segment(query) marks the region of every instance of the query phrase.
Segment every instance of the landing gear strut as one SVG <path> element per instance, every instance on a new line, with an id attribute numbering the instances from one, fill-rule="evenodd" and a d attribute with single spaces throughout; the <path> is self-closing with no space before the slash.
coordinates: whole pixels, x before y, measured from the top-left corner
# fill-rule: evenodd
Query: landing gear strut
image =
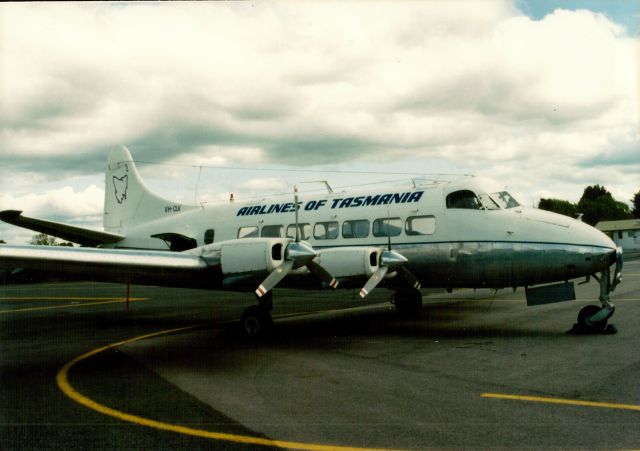
<path id="1" fill-rule="evenodd" d="M 615 287 L 620 280 L 621 259 L 619 259 L 614 276 L 614 281 L 612 285 L 610 278 L 610 268 L 608 267 L 602 271 L 599 278 L 594 275 L 594 278 L 600 283 L 600 295 L 599 299 L 602 305 L 601 307 L 596 305 L 589 305 L 582 308 L 578 314 L 577 321 L 570 332 L 578 334 L 594 334 L 598 333 L 611 334 L 617 333 L 617 329 L 611 324 L 607 325 L 609 318 L 615 313 L 615 305 L 609 301 L 609 294 Z"/>
<path id="2" fill-rule="evenodd" d="M 419 289 L 407 288 L 396 290 L 390 301 L 395 305 L 396 309 L 401 317 L 407 319 L 418 319 L 422 310 L 422 294 Z"/>
<path id="3" fill-rule="evenodd" d="M 241 318 L 240 323 L 242 331 L 247 338 L 261 338 L 269 335 L 273 326 L 273 321 L 270 312 L 272 309 L 272 293 L 268 291 L 265 295 L 258 299 L 258 304 L 250 306 L 244 312 Z"/>

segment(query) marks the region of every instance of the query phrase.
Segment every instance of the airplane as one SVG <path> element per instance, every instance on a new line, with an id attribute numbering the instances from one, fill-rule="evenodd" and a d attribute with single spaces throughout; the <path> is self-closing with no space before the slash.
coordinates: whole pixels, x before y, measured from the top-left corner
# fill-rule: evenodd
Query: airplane
<path id="1" fill-rule="evenodd" d="M 240 321 L 246 336 L 266 336 L 272 328 L 272 288 L 281 286 L 309 289 L 361 287 L 361 298 L 378 286 L 394 290 L 391 300 L 402 317 L 415 318 L 422 312 L 421 287 L 442 288 L 450 292 L 456 288 L 525 288 L 527 305 L 538 305 L 575 299 L 574 279 L 594 277 L 600 286 L 599 305 L 588 305 L 579 312 L 575 330 L 598 334 L 615 328 L 607 323 L 616 309 L 609 296 L 622 279 L 622 249 L 600 231 L 580 221 L 565 216 L 521 205 L 509 192 L 490 181 L 476 178 L 357 192 L 333 192 L 327 183 L 327 193 L 300 200 L 297 190 L 291 198 L 266 198 L 258 201 L 238 202 L 231 197 L 228 203 L 208 206 L 172 202 L 153 193 L 144 183 L 126 146 L 120 146 L 109 153 L 105 178 L 103 232 L 26 216 L 17 210 L 0 211 L 0 220 L 76 243 L 82 247 L 54 247 L 0 244 L 0 268 L 29 268 L 100 281 L 220 290 L 253 291 L 258 302 L 245 310 Z"/>

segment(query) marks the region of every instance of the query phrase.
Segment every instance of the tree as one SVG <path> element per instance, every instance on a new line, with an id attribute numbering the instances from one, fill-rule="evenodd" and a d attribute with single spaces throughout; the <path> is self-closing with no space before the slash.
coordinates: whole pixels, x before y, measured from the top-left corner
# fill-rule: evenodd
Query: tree
<path id="1" fill-rule="evenodd" d="M 30 241 L 29 244 L 34 245 L 39 245 L 52 246 L 57 245 L 56 240 L 56 238 L 43 233 L 41 233 L 33 236 Z"/>
<path id="2" fill-rule="evenodd" d="M 629 207 L 625 203 L 616 201 L 608 191 L 603 186 L 597 185 L 585 187 L 583 195 L 577 205 L 578 211 L 584 214 L 583 221 L 591 225 L 595 225 L 598 221 L 607 220 L 628 219 L 632 217 Z"/>
<path id="3" fill-rule="evenodd" d="M 63 246 L 72 247 L 73 244 L 69 242 L 58 242 L 56 237 L 50 236 L 44 233 L 40 233 L 33 236 L 28 244 L 34 245 L 55 246 Z"/>
<path id="4" fill-rule="evenodd" d="M 593 201 L 597 200 L 600 196 L 607 196 L 611 197 L 611 193 L 605 189 L 606 188 L 597 184 L 595 185 L 586 187 L 580 200 L 580 202 L 583 200 L 589 200 Z"/>
<path id="5" fill-rule="evenodd" d="M 631 200 L 633 206 L 632 213 L 635 219 L 636 218 L 640 218 L 640 190 L 638 190 L 634 195 L 632 199 Z"/>
<path id="6" fill-rule="evenodd" d="M 568 201 L 559 199 L 551 198 L 547 199 L 541 198 L 538 205 L 538 208 L 544 210 L 553 212 L 571 217 L 576 218 L 578 213 L 576 205 Z"/>

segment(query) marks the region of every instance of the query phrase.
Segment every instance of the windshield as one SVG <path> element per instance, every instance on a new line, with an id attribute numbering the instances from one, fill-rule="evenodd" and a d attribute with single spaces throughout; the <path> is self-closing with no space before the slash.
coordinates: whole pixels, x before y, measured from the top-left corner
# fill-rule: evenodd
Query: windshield
<path id="1" fill-rule="evenodd" d="M 498 204 L 499 204 L 501 208 L 506 209 L 512 208 L 520 206 L 516 199 L 510 195 L 507 191 L 502 191 L 500 192 L 495 192 L 490 195 L 493 200 Z"/>

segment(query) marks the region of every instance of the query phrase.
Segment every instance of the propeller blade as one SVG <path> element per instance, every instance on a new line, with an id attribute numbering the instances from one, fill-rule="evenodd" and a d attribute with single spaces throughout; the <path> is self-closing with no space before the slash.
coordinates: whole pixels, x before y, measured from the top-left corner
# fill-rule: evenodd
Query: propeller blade
<path id="1" fill-rule="evenodd" d="M 273 288 L 290 272 L 294 265 L 294 261 L 288 260 L 271 272 L 258 288 L 255 290 L 255 294 L 259 297 L 263 296 Z"/>
<path id="2" fill-rule="evenodd" d="M 404 267 L 400 267 L 398 270 L 400 277 L 410 286 L 415 289 L 419 289 L 421 288 L 421 284 L 419 282 L 415 277 L 409 270 Z"/>
<path id="3" fill-rule="evenodd" d="M 381 282 L 387 273 L 389 268 L 388 266 L 381 266 L 369 279 L 366 283 L 364 287 L 360 290 L 360 294 L 361 298 L 365 297 Z"/>
<path id="4" fill-rule="evenodd" d="M 324 268 L 318 263 L 313 260 L 306 265 L 309 270 L 324 281 L 329 286 L 334 289 L 338 286 L 338 281 Z"/>

